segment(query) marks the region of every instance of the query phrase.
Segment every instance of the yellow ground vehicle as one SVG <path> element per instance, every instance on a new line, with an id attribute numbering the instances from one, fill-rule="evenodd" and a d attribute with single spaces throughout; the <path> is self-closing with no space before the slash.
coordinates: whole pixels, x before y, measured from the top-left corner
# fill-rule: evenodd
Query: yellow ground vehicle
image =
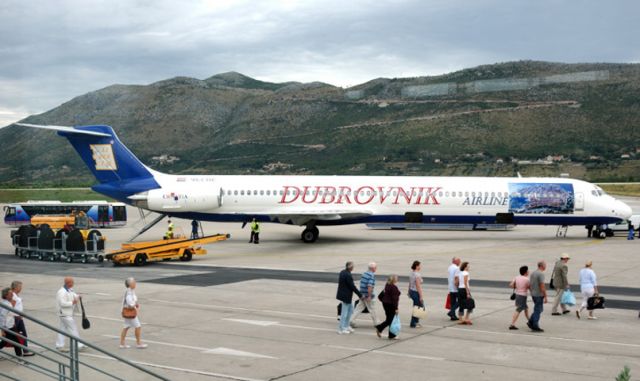
<path id="1" fill-rule="evenodd" d="M 145 265 L 147 262 L 177 259 L 184 261 L 190 261 L 194 255 L 203 255 L 208 252 L 200 246 L 205 244 L 222 241 L 230 238 L 230 234 L 219 234 L 193 239 L 187 239 L 183 237 L 153 241 L 123 243 L 120 250 L 113 251 L 105 256 L 115 264 L 113 265 L 132 264 L 139 266 Z"/>
<path id="2" fill-rule="evenodd" d="M 65 227 L 65 225 L 73 226 L 75 222 L 74 216 L 70 215 L 37 215 L 31 218 L 31 225 L 38 226 L 43 224 L 47 224 L 51 229 L 56 230 L 61 229 Z"/>

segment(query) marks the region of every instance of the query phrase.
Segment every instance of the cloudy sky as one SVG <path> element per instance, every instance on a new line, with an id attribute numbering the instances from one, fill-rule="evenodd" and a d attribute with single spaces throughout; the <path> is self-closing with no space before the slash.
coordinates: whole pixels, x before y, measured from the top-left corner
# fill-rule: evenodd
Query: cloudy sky
<path id="1" fill-rule="evenodd" d="M 30 115 L 46 111 L 78 95 L 113 84 L 145 84 L 176 76 L 187 76 L 204 79 L 220 72 L 237 71 L 258 79 L 270 81 L 321 81 L 344 87 L 352 86 L 377 77 L 402 77 L 440 74 L 476 65 L 524 59 L 570 62 L 640 62 L 639 24 L 640 1 L 484 0 L 378 0 L 374 1 L 340 0 L 315 1 L 171 0 L 55 0 L 1 0 L 0 5 L 0 127 Z"/>

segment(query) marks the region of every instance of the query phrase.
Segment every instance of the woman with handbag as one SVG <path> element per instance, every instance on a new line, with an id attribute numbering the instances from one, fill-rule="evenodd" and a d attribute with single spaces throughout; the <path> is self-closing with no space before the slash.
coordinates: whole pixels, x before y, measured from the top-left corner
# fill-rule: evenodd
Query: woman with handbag
<path id="1" fill-rule="evenodd" d="M 519 270 L 520 275 L 513 279 L 509 286 L 513 288 L 513 293 L 510 298 L 515 301 L 515 305 L 516 309 L 513 315 L 512 321 L 509 327 L 510 330 L 515 330 L 519 329 L 515 325 L 522 311 L 524 311 L 527 322 L 529 319 L 529 315 L 527 301 L 527 295 L 530 288 L 530 284 L 528 266 L 521 266 Z"/>
<path id="2" fill-rule="evenodd" d="M 124 342 L 129 328 L 133 328 L 134 330 L 136 341 L 136 348 L 143 349 L 147 347 L 147 344 L 141 342 L 141 324 L 138 317 L 139 306 L 135 292 L 136 282 L 134 278 L 130 277 L 125 280 L 125 285 L 127 289 L 124 296 L 122 304 L 122 316 L 124 320 L 124 326 L 121 332 L 120 339 L 120 349 L 126 349 L 131 347 Z"/>
<path id="3" fill-rule="evenodd" d="M 475 307 L 475 303 L 471 296 L 471 292 L 469 286 L 470 275 L 469 272 L 469 262 L 463 262 L 460 266 L 460 270 L 457 277 L 458 297 L 460 306 L 459 308 L 460 320 L 458 324 L 465 325 L 473 325 L 470 319 L 470 315 Z M 464 316 L 463 314 L 466 309 L 466 313 Z"/>
<path id="4" fill-rule="evenodd" d="M 378 337 L 381 337 L 381 334 L 385 328 L 389 327 L 398 313 L 399 298 L 401 293 L 397 286 L 398 279 L 397 275 L 391 275 L 388 279 L 383 292 L 381 299 L 385 313 L 385 321 L 376 326 L 376 332 Z M 395 339 L 397 336 L 389 330 L 389 339 Z"/>
<path id="5" fill-rule="evenodd" d="M 409 287 L 408 296 L 412 300 L 414 308 L 415 307 L 425 308 L 424 301 L 422 283 L 423 283 L 422 278 L 420 273 L 421 269 L 421 262 L 416 260 L 412 264 L 411 268 L 412 272 L 410 273 L 409 282 Z M 412 314 L 410 325 L 411 328 L 418 328 L 422 327 L 419 322 L 419 318 Z"/>
<path id="6" fill-rule="evenodd" d="M 577 319 L 581 319 L 581 313 L 588 305 L 588 299 L 598 294 L 597 278 L 595 273 L 592 269 L 592 261 L 588 260 L 584 268 L 580 270 L 579 275 L 579 279 L 581 290 L 583 300 L 580 309 L 576 310 Z M 588 319 L 593 320 L 598 319 L 593 314 L 594 310 L 590 308 Z"/>

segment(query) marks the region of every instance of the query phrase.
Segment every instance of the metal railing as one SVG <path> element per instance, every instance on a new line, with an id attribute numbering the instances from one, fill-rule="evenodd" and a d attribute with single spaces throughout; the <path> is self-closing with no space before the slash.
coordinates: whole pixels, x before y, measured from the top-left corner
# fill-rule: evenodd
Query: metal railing
<path id="1" fill-rule="evenodd" d="M 135 363 L 92 344 L 73 335 L 67 333 L 23 312 L 18 311 L 0 302 L 0 308 L 5 309 L 17 316 L 36 324 L 52 332 L 63 335 L 69 339 L 69 352 L 66 353 L 37 341 L 32 336 L 28 338 L 14 331 L 0 327 L 5 336 L 0 337 L 0 340 L 22 349 L 34 353 L 33 357 L 18 356 L 5 350 L 0 351 L 0 356 L 6 357 L 19 364 L 24 365 L 26 369 L 60 381 L 80 381 L 80 371 L 85 367 L 115 380 L 124 381 L 131 377 L 127 376 L 121 377 L 81 360 L 79 356 L 79 347 L 85 346 L 105 355 L 110 358 L 138 371 L 145 373 L 155 379 L 169 381 L 169 379 L 147 369 Z M 46 350 L 44 352 L 33 351 L 32 348 L 19 343 L 26 340 Z M 4 377 L 16 381 L 21 380 L 0 372 L 0 378 Z M 47 361 L 40 361 L 43 365 L 29 359 L 41 358 Z M 17 339 L 13 340 L 7 337 L 6 332 Z"/>

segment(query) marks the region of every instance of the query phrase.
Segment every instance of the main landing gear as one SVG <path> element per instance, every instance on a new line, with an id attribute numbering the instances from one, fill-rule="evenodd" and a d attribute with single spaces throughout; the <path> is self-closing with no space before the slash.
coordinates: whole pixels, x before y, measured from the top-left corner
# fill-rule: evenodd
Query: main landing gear
<path id="1" fill-rule="evenodd" d="M 303 231 L 301 234 L 301 238 L 303 242 L 307 243 L 311 243 L 315 242 L 318 238 L 319 234 L 319 229 L 315 226 L 307 226 Z"/>
<path id="2" fill-rule="evenodd" d="M 585 227 L 587 231 L 587 237 L 600 239 L 604 239 L 607 237 L 613 236 L 613 234 L 610 229 L 609 229 L 605 226 L 599 226 L 587 225 Z"/>

